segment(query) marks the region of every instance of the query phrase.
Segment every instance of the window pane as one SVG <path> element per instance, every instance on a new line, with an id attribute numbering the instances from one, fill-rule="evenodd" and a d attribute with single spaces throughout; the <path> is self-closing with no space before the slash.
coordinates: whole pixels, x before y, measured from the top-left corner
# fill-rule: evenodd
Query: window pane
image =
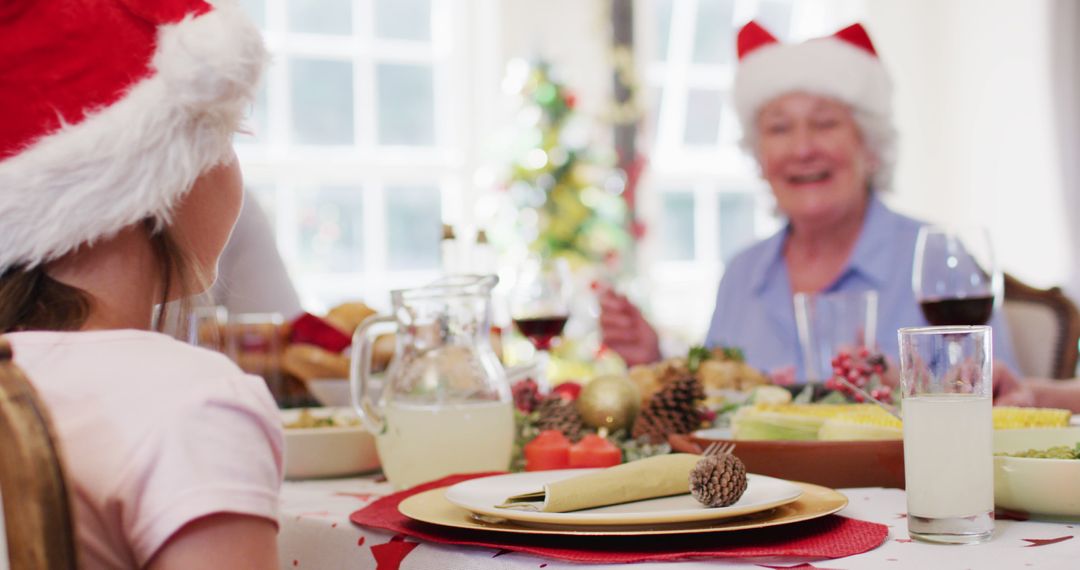
<path id="1" fill-rule="evenodd" d="M 260 29 L 264 29 L 266 27 L 265 20 L 265 0 L 240 0 L 240 5 L 243 10 L 254 22 Z"/>
<path id="2" fill-rule="evenodd" d="M 345 273 L 361 271 L 363 267 L 362 230 L 362 198 L 361 189 L 354 187 L 322 187 L 297 190 L 299 237 L 298 259 L 293 261 L 304 271 L 324 273 Z"/>
<path id="3" fill-rule="evenodd" d="M 733 18 L 734 0 L 699 0 L 696 24 L 694 48 L 694 61 L 701 63 L 726 63 L 731 61 L 735 45 Z"/>
<path id="4" fill-rule="evenodd" d="M 791 15 L 792 8 L 788 1 L 774 1 L 762 0 L 758 6 L 758 12 L 755 18 L 761 25 L 782 41 L 786 41 L 790 37 Z"/>
<path id="5" fill-rule="evenodd" d="M 719 214 L 720 246 L 721 259 L 725 264 L 729 262 L 735 254 L 754 241 L 755 200 L 753 196 L 738 194 L 719 195 Z"/>
<path id="6" fill-rule="evenodd" d="M 653 20 L 655 23 L 655 36 L 656 40 L 655 49 L 655 56 L 658 61 L 666 61 L 668 52 L 672 14 L 672 0 L 655 0 L 651 3 L 653 11 Z"/>
<path id="7" fill-rule="evenodd" d="M 351 62 L 291 58 L 292 142 L 296 144 L 343 145 L 353 144 L 353 70 Z"/>
<path id="8" fill-rule="evenodd" d="M 386 187 L 388 246 L 387 259 L 389 270 L 433 269 L 439 267 L 439 241 L 441 237 L 442 220 L 441 215 L 441 198 L 439 190 L 433 187 Z"/>
<path id="9" fill-rule="evenodd" d="M 291 32 L 320 34 L 347 35 L 352 34 L 352 0 L 288 0 L 288 28 Z"/>
<path id="10" fill-rule="evenodd" d="M 432 67 L 425 65 L 404 65 L 378 64 L 377 69 L 378 99 L 378 139 L 380 144 L 391 145 L 434 145 L 434 101 Z"/>
<path id="11" fill-rule="evenodd" d="M 695 146 L 707 146 L 716 145 L 718 140 L 722 101 L 721 92 L 716 90 L 707 90 L 693 89 L 688 91 L 684 135 L 685 144 Z"/>
<path id="12" fill-rule="evenodd" d="M 429 40 L 431 35 L 430 23 L 431 15 L 430 0 L 377 0 L 375 4 L 375 32 L 378 37 L 390 39 L 419 40 Z"/>
<path id="13" fill-rule="evenodd" d="M 659 119 L 662 106 L 663 89 L 659 87 L 649 87 L 648 114 L 645 118 L 646 124 L 646 130 L 645 134 L 650 145 L 656 145 L 658 138 Z"/>
<path id="14" fill-rule="evenodd" d="M 693 260 L 695 255 L 694 237 L 695 233 L 694 214 L 694 195 L 689 192 L 667 192 L 662 194 L 662 204 L 663 218 L 661 223 L 660 248 L 661 257 L 666 260 Z"/>

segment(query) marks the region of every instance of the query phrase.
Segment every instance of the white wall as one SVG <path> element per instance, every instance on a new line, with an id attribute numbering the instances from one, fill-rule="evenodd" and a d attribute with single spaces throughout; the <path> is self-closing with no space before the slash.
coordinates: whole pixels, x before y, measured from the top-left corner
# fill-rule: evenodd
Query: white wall
<path id="1" fill-rule="evenodd" d="M 574 91 L 579 103 L 579 112 L 595 117 L 599 116 L 607 106 L 612 80 L 608 56 L 610 41 L 610 14 L 607 0 L 504 0 L 499 3 L 499 58 L 504 69 L 506 62 L 514 58 L 531 59 L 536 56 L 546 59 L 553 64 L 558 77 Z"/>
<path id="2" fill-rule="evenodd" d="M 1065 283 L 1070 277 L 1073 253 L 1066 221 L 1070 212 L 1065 206 L 1062 160 L 1055 111 L 1055 90 L 1061 85 L 1051 71 L 1053 61 L 1051 45 L 1054 4 L 1051 0 L 1024 1 L 1000 0 L 907 0 L 903 2 L 867 1 L 867 25 L 895 80 L 898 127 L 902 133 L 897 183 L 892 202 L 903 210 L 930 221 L 977 222 L 989 226 L 1004 269 L 1040 287 Z"/>

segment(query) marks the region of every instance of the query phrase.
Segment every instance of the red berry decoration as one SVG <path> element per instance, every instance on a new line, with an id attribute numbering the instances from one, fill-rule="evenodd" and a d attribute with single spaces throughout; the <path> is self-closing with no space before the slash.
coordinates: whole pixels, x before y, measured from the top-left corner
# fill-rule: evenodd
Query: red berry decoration
<path id="1" fill-rule="evenodd" d="M 532 412 L 538 407 L 542 397 L 539 391 L 538 384 L 532 378 L 526 378 L 515 383 L 512 387 L 512 394 L 515 406 L 520 411 L 527 414 Z"/>
<path id="2" fill-rule="evenodd" d="M 845 350 L 840 351 L 832 360 L 833 377 L 825 382 L 826 388 L 842 393 L 849 399 L 863 403 L 866 399 L 863 394 L 850 387 L 849 383 L 867 392 L 876 400 L 887 403 L 891 403 L 892 399 L 891 391 L 886 387 L 881 385 L 881 377 L 887 367 L 884 355 L 873 353 L 867 348 L 861 347 L 853 354 Z"/>

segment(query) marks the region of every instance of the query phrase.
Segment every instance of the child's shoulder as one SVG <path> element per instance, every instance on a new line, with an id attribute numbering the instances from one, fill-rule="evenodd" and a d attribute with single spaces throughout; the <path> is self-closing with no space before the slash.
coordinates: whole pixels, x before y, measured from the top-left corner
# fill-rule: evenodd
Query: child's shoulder
<path id="1" fill-rule="evenodd" d="M 27 369 L 30 377 L 58 388 L 62 386 L 75 392 L 104 389 L 115 393 L 138 394 L 154 399 L 199 400 L 214 396 L 240 399 L 260 398 L 265 387 L 258 378 L 246 374 L 224 354 L 188 344 L 159 333 L 135 330 L 110 330 L 82 332 L 26 332 L 9 335 L 15 347 L 16 360 Z"/>

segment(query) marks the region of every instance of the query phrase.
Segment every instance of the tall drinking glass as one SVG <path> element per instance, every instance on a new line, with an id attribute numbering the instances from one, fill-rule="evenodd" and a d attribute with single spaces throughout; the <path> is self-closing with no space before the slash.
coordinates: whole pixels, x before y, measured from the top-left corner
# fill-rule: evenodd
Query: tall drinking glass
<path id="1" fill-rule="evenodd" d="M 864 291 L 821 293 L 797 293 L 793 297 L 797 331 L 803 358 L 803 379 L 808 382 L 823 382 L 832 376 L 832 360 L 841 351 L 855 352 L 859 348 L 876 349 L 877 314 L 878 296 L 875 290 Z"/>
<path id="2" fill-rule="evenodd" d="M 994 524 L 993 512 L 992 334 L 989 326 L 901 328 L 899 332 L 904 451 L 909 533 L 912 538 L 937 543 L 970 544 L 989 540 Z"/>

